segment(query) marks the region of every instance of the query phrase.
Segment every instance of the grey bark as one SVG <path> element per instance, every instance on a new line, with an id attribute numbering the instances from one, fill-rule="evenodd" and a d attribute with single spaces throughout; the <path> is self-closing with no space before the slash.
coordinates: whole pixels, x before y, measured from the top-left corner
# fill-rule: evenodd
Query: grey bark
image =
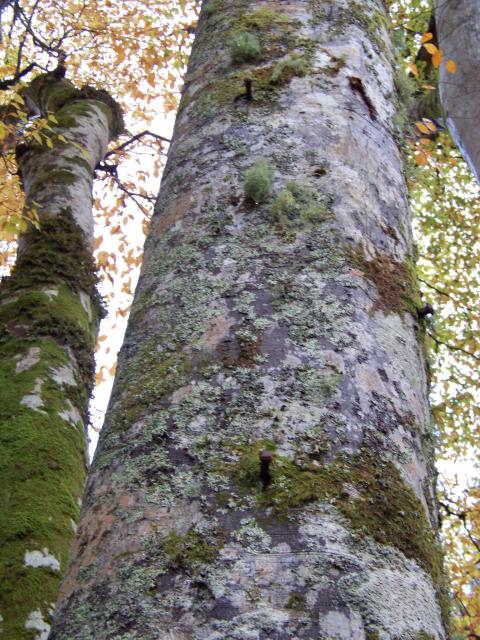
<path id="1" fill-rule="evenodd" d="M 480 66 L 480 4 L 475 0 L 437 0 L 435 14 L 440 48 L 445 60 L 452 59 L 458 67 L 456 73 L 449 73 L 444 64 L 440 68 L 440 95 L 448 127 L 454 140 L 478 181 L 480 181 L 480 136 L 477 135 L 478 125 L 480 121 L 480 93 L 478 81 Z"/>
<path id="2" fill-rule="evenodd" d="M 88 484 L 75 549 L 62 591 L 50 640 L 156 639 L 189 640 L 316 638 L 401 640 L 446 639 L 441 612 L 441 560 L 436 539 L 437 520 L 431 461 L 432 438 L 421 324 L 413 266 L 410 221 L 398 139 L 393 61 L 382 1 L 292 1 L 285 3 L 209 1 L 203 7 L 172 142 L 108 414 Z M 250 45 L 241 63 L 241 41 Z"/>

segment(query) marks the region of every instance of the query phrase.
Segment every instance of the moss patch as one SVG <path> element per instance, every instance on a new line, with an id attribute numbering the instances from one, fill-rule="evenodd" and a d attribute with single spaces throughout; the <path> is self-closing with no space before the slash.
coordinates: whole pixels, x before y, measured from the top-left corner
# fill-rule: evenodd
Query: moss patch
<path id="1" fill-rule="evenodd" d="M 275 65 L 270 78 L 270 82 L 275 85 L 288 83 L 294 76 L 305 76 L 311 71 L 312 66 L 308 57 L 303 54 L 295 53 L 289 57 L 280 61 Z"/>
<path id="2" fill-rule="evenodd" d="M 326 204 L 313 189 L 305 185 L 291 181 L 286 186 L 273 201 L 271 209 L 274 219 L 281 227 L 288 228 L 302 227 L 311 224 L 323 222 L 332 216 Z"/>
<path id="3" fill-rule="evenodd" d="M 246 199 L 256 204 L 263 202 L 267 199 L 271 192 L 273 184 L 273 169 L 268 161 L 264 159 L 259 159 L 246 171 L 245 176 L 244 190 Z"/>
<path id="4" fill-rule="evenodd" d="M 232 35 L 246 31 L 254 33 L 258 38 L 265 57 L 269 57 L 286 51 L 294 46 L 298 38 L 297 34 L 295 33 L 298 23 L 290 19 L 285 15 L 265 6 L 258 9 L 253 12 L 242 15 L 234 22 L 232 30 Z"/>
<path id="5" fill-rule="evenodd" d="M 35 608 L 42 610 L 44 619 L 49 620 L 48 603 L 55 601 L 60 580 L 60 573 L 47 568 L 29 568 L 24 566 L 24 551 L 47 549 L 57 558 L 63 571 L 66 566 L 69 547 L 73 537 L 72 521 L 78 520 L 79 510 L 77 500 L 81 496 L 85 475 L 85 435 L 82 428 L 77 428 L 61 419 L 57 413 L 65 407 L 65 392 L 63 387 L 49 379 L 50 369 L 68 365 L 68 357 L 55 341 L 45 338 L 34 342 L 10 337 L 0 343 L 0 598 L 4 620 L 2 630 L 7 638 L 26 638 L 24 626 L 28 613 Z M 32 392 L 36 379 L 44 380 L 41 391 L 43 412 L 35 411 L 21 404 L 22 397 Z M 21 373 L 16 373 L 16 358 L 28 352 L 33 343 L 39 348 L 39 362 Z M 87 397 L 82 400 L 86 407 Z"/>
<path id="6" fill-rule="evenodd" d="M 80 89 L 76 88 L 70 81 L 64 78 L 58 79 L 50 72 L 36 77 L 23 91 L 41 110 L 43 115 L 50 113 L 56 113 L 61 126 L 70 126 L 75 123 L 74 114 L 90 115 L 90 106 L 89 101 L 93 100 L 102 105 L 109 121 L 110 133 L 112 139 L 124 131 L 124 126 L 122 110 L 117 102 L 104 90 L 85 85 Z"/>
<path id="7" fill-rule="evenodd" d="M 84 291 L 96 304 L 98 316 L 103 317 L 103 308 L 100 297 L 97 291 L 98 275 L 91 251 L 85 241 L 85 236 L 68 209 L 64 209 L 56 216 L 43 217 L 40 229 L 32 227 L 22 236 L 22 249 L 18 256 L 11 276 L 2 280 L 1 289 L 2 295 L 7 295 L 15 291 L 32 287 L 65 284 L 75 292 Z"/>
<path id="8" fill-rule="evenodd" d="M 271 482 L 267 489 L 263 489 L 260 477 L 259 452 L 263 450 L 275 451 L 274 443 L 267 441 L 258 441 L 253 445 L 241 448 L 237 462 L 231 464 L 230 472 L 233 481 L 241 493 L 255 496 L 258 507 L 263 512 L 267 510 L 276 517 L 287 517 L 294 510 L 315 502 L 328 502 L 334 505 L 347 520 L 353 529 L 364 532 L 380 543 L 396 547 L 408 558 L 414 559 L 430 574 L 437 585 L 441 584 L 443 576 L 442 569 L 443 556 L 426 516 L 423 506 L 410 487 L 405 484 L 397 468 L 390 462 L 382 459 L 380 455 L 367 450 L 350 457 L 340 458 L 320 466 L 313 464 L 307 459 L 292 461 L 275 453 L 270 468 Z"/>
<path id="9" fill-rule="evenodd" d="M 74 353 L 86 389 L 91 390 L 93 382 L 93 372 L 94 368 L 93 353 L 96 337 L 96 324 L 91 323 L 77 295 L 71 292 L 66 286 L 58 287 L 58 295 L 51 296 L 40 290 L 27 290 L 18 292 L 11 302 L 7 302 L 0 307 L 0 341 L 7 340 L 11 337 L 21 337 L 31 340 L 49 336 L 56 340 L 58 344 L 70 348 Z"/>
<path id="10" fill-rule="evenodd" d="M 233 62 L 240 64 L 253 61 L 260 57 L 261 50 L 259 42 L 255 35 L 246 31 L 244 32 L 240 32 L 233 35 L 230 41 L 230 51 Z"/>
<path id="11" fill-rule="evenodd" d="M 162 541 L 163 550 L 173 565 L 187 569 L 192 569 L 201 564 L 210 564 L 217 558 L 219 551 L 223 545 L 225 540 L 223 536 L 216 536 L 215 539 L 208 539 L 204 533 L 197 531 L 194 527 L 190 527 L 186 534 L 182 535 L 172 532 L 167 535 Z"/>
<path id="12" fill-rule="evenodd" d="M 378 255 L 372 260 L 366 260 L 362 247 L 356 247 L 351 253 L 351 258 L 354 266 L 362 271 L 367 279 L 371 281 L 377 288 L 378 295 L 375 306 L 386 313 L 395 313 L 408 312 L 417 317 L 417 311 L 421 305 L 421 300 L 417 280 L 416 272 L 413 260 L 409 259 L 402 264 L 385 255 Z"/>

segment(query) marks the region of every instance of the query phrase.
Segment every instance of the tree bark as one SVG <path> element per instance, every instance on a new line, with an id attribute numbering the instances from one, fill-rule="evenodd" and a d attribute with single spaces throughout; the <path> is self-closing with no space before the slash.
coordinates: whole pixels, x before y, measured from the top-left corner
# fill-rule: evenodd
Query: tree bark
<path id="1" fill-rule="evenodd" d="M 52 149 L 34 142 L 18 150 L 18 162 L 26 198 L 26 208 L 37 207 L 40 221 L 39 229 L 32 228 L 20 238 L 17 261 L 11 276 L 2 281 L 0 309 L 0 612 L 0 637 L 16 639 L 46 639 L 58 589 L 76 527 L 86 468 L 86 427 L 88 423 L 88 402 L 93 383 L 94 364 L 93 357 L 101 308 L 91 247 L 93 230 L 92 193 L 93 168 L 104 156 L 108 142 L 118 131 L 119 111 L 105 93 L 88 89 L 78 90 L 67 80 L 58 81 L 49 74 L 34 79 L 27 89 L 29 104 L 35 104 L 41 114 L 54 113 L 59 124 L 54 128 Z M 68 141 L 63 143 L 56 138 L 60 134 Z"/>
<path id="2" fill-rule="evenodd" d="M 172 142 L 108 414 L 88 484 L 74 553 L 64 584 L 50 640 L 156 639 L 183 640 L 321 638 L 372 640 L 446 639 L 441 553 L 438 544 L 427 377 L 406 190 L 396 127 L 398 102 L 385 11 L 381 0 L 320 2 L 301 0 L 274 2 L 210 0 L 203 6 Z"/>
<path id="3" fill-rule="evenodd" d="M 440 48 L 445 61 L 451 59 L 456 63 L 457 69 L 455 73 L 449 73 L 444 64 L 440 68 L 440 76 L 439 80 L 440 96 L 448 127 L 454 140 L 479 183 L 480 181 L 480 138 L 477 134 L 478 124 L 480 120 L 480 105 L 478 85 L 478 70 L 480 66 L 480 51 L 478 45 L 480 41 L 480 4 L 475 0 L 437 0 L 435 14 Z"/>

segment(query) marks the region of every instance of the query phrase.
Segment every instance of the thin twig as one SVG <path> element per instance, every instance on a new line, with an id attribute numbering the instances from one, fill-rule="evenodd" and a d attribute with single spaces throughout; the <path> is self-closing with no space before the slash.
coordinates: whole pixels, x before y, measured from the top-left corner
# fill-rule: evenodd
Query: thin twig
<path id="1" fill-rule="evenodd" d="M 145 136 L 151 136 L 158 140 L 170 144 L 171 140 L 147 130 L 133 136 L 128 140 L 114 149 L 108 152 L 105 156 L 105 159 L 112 155 L 116 154 L 121 151 L 134 142 Z"/>
<path id="2" fill-rule="evenodd" d="M 451 345 L 451 344 L 441 340 L 434 335 L 430 332 L 428 332 L 429 337 L 433 339 L 436 344 L 440 345 L 445 346 L 451 350 L 461 352 L 468 356 L 473 358 L 478 361 L 480 361 L 480 357 L 474 354 L 459 346 Z"/>

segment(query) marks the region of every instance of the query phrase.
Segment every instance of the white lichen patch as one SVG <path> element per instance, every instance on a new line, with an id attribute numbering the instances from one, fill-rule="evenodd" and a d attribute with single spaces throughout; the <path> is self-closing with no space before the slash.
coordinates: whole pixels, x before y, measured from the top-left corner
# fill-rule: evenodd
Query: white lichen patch
<path id="1" fill-rule="evenodd" d="M 60 571 L 60 563 L 56 557 L 48 551 L 46 547 L 41 550 L 27 551 L 26 550 L 24 558 L 24 566 L 28 567 L 43 568 L 48 568 L 54 571 Z"/>
<path id="2" fill-rule="evenodd" d="M 338 582 L 340 590 L 350 609 L 349 624 L 354 625 L 359 615 L 369 631 L 377 631 L 380 638 L 387 640 L 392 637 L 391 631 L 395 630 L 396 638 L 415 638 L 421 631 L 428 632 L 437 640 L 444 640 L 445 635 L 442 629 L 441 614 L 431 579 L 414 561 L 406 558 L 398 550 L 371 540 L 364 540 L 360 548 L 348 533 L 341 516 L 332 514 L 307 514 L 300 532 L 308 547 L 322 555 L 326 564 L 355 566 L 355 571 L 342 577 Z M 348 628 L 346 620 L 334 616 L 329 619 L 328 637 L 342 639 L 363 637 L 359 632 L 345 635 Z"/>
<path id="3" fill-rule="evenodd" d="M 43 401 L 41 395 L 41 390 L 43 382 L 42 379 L 36 379 L 34 387 L 30 394 L 28 394 L 21 399 L 20 404 L 21 404 L 33 410 L 42 411 Z"/>
<path id="4" fill-rule="evenodd" d="M 323 633 L 329 640 L 350 640 L 353 638 L 356 640 L 365 640 L 365 634 L 361 617 L 358 613 L 354 612 L 348 615 L 340 611 L 330 611 L 325 614 L 321 614 L 319 618 L 319 627 Z"/>
<path id="5" fill-rule="evenodd" d="M 426 397 L 426 375 L 423 362 L 419 361 L 418 345 L 414 334 L 406 324 L 407 319 L 396 314 L 384 315 L 378 311 L 374 316 L 377 327 L 377 337 L 380 344 L 387 353 L 392 364 L 388 372 L 389 378 L 396 383 L 404 394 L 403 404 L 408 406 L 410 412 L 413 413 L 419 425 L 424 425 L 429 423 L 428 403 Z"/>
<path id="6" fill-rule="evenodd" d="M 430 580 L 421 570 L 411 567 L 410 571 L 400 570 L 393 568 L 372 568 L 358 581 L 358 585 L 352 595 L 364 618 L 369 620 L 370 625 L 378 631 L 380 638 L 391 638 L 390 633 L 393 628 L 398 637 L 414 637 L 421 632 L 426 632 L 436 639 L 443 639 L 445 636 L 443 631 L 439 609 Z"/>
<path id="7" fill-rule="evenodd" d="M 16 371 L 17 374 L 21 373 L 31 368 L 37 364 L 40 360 L 40 353 L 41 351 L 39 347 L 31 347 L 28 352 L 25 356 L 17 356 Z"/>
<path id="8" fill-rule="evenodd" d="M 32 630 L 40 632 L 35 636 L 35 640 L 47 640 L 50 630 L 50 626 L 43 618 L 42 612 L 40 610 L 36 610 L 29 613 L 28 617 L 25 623 L 25 629 Z"/>
<path id="9" fill-rule="evenodd" d="M 44 293 L 50 300 L 59 295 L 59 289 L 57 288 L 51 287 L 53 288 L 46 288 L 42 289 L 42 293 Z"/>
<path id="10" fill-rule="evenodd" d="M 58 414 L 60 418 L 70 423 L 74 426 L 83 426 L 83 420 L 77 408 L 72 404 L 70 400 L 66 400 L 67 408 Z"/>
<path id="11" fill-rule="evenodd" d="M 241 519 L 241 526 L 233 535 L 233 540 L 240 542 L 245 549 L 252 552 L 263 552 L 268 551 L 271 547 L 272 540 L 265 530 L 260 527 L 253 518 Z"/>
<path id="12" fill-rule="evenodd" d="M 52 378 L 57 384 L 64 385 L 76 386 L 76 382 L 72 368 L 69 366 L 64 366 L 52 370 Z"/>
<path id="13" fill-rule="evenodd" d="M 87 314 L 87 315 L 89 322 L 91 322 L 93 318 L 92 305 L 90 296 L 86 293 L 82 291 L 80 291 L 79 295 L 82 306 Z"/>

